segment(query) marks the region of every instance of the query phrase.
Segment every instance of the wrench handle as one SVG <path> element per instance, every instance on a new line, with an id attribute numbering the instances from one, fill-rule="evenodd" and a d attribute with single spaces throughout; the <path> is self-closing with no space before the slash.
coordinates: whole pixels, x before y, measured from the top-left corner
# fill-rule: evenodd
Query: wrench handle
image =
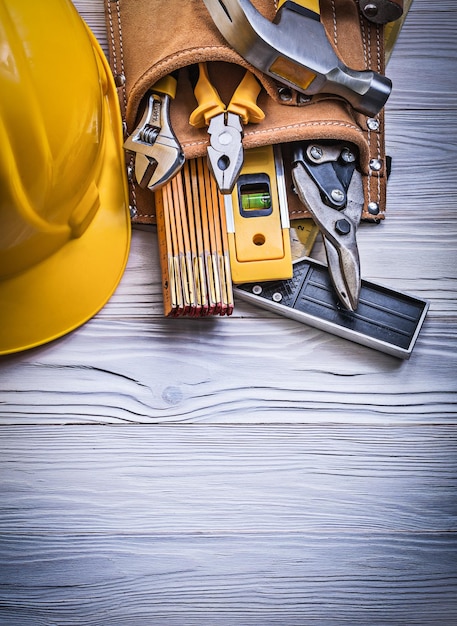
<path id="1" fill-rule="evenodd" d="M 177 87 L 177 72 L 174 72 L 160 79 L 155 83 L 151 89 L 152 92 L 158 93 L 165 94 L 169 96 L 173 99 L 175 98 Z"/>

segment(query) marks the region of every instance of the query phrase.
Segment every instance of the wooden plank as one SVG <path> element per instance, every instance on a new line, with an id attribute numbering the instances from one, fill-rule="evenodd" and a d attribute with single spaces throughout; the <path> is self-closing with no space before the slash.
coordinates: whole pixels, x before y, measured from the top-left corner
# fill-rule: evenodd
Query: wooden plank
<path id="1" fill-rule="evenodd" d="M 457 147 L 454 140 L 457 136 L 457 123 L 454 112 L 446 111 L 439 113 L 440 120 L 437 124 L 437 113 L 429 111 L 391 111 L 386 118 L 387 152 L 392 158 L 392 174 L 388 182 L 389 200 L 400 201 L 410 211 L 427 206 L 433 196 L 435 201 L 432 205 L 440 209 L 435 214 L 430 215 L 430 221 L 439 223 L 444 211 L 449 218 L 454 199 L 453 192 L 455 188 L 454 164 L 456 159 Z"/>
<path id="2" fill-rule="evenodd" d="M 457 44 L 455 36 L 456 6 L 454 2 L 438 2 L 430 3 L 425 0 L 415 0 L 408 15 L 385 73 L 393 80 L 393 90 L 387 104 L 387 109 L 409 110 L 413 116 L 416 110 L 427 109 L 434 110 L 455 109 L 457 97 L 457 79 L 455 69 L 457 58 Z"/>
<path id="3" fill-rule="evenodd" d="M 404 362 L 240 303 L 232 320 L 163 320 L 156 234 L 135 231 L 127 272 L 114 297 L 97 317 L 75 333 L 41 348 L 0 360 L 0 626 L 156 626 L 261 626 L 346 625 L 453 626 L 457 623 L 456 460 L 457 385 L 456 234 L 457 73 L 456 2 L 415 0 L 388 69 L 395 86 L 386 111 L 388 153 L 393 157 L 387 220 L 381 226 L 360 225 L 359 242 L 364 277 L 431 299 L 431 310 L 410 362 Z M 106 51 L 103 0 L 74 0 Z M 320 241 L 312 254 L 324 260 Z"/>
<path id="4" fill-rule="evenodd" d="M 108 57 L 108 36 L 105 19 L 104 6 L 104 0 L 73 0 L 73 3 L 96 37 L 102 48 L 106 56 Z M 116 12 L 116 5 L 113 1 L 113 12 Z"/>
<path id="5" fill-rule="evenodd" d="M 254 626 L 319 624 L 336 626 L 347 624 L 382 626 L 393 624 L 400 626 L 451 626 L 457 622 L 456 570 L 457 546 L 455 535 L 388 534 L 368 535 L 363 532 L 350 534 L 342 533 L 318 537 L 304 533 L 277 535 L 230 534 L 223 536 L 100 535 L 8 536 L 0 539 L 0 617 L 2 626 L 75 626 L 122 626 L 126 625 L 197 626 L 231 625 Z"/>
<path id="6" fill-rule="evenodd" d="M 94 319 L 77 332 L 42 348 L 3 360 L 0 380 L 1 424 L 133 423 L 191 422 L 234 423 L 319 423 L 346 422 L 363 424 L 406 423 L 455 423 L 457 339 L 454 327 L 447 321 L 427 320 L 410 361 L 406 362 L 294 322 L 272 317 L 237 321 L 222 318 L 216 322 L 205 320 L 157 320 L 126 322 Z"/>
<path id="7" fill-rule="evenodd" d="M 0 472 L 4 487 L 0 495 L 0 534 L 25 534 L 120 534 L 253 533 L 317 532 L 323 537 L 328 533 L 398 533 L 419 532 L 441 533 L 457 531 L 457 511 L 454 498 L 457 479 L 457 440 L 453 435 L 456 427 L 390 426 L 369 427 L 345 425 L 305 426 L 212 427 L 184 426 L 178 427 L 125 426 L 120 427 L 4 427 L 0 429 Z"/>

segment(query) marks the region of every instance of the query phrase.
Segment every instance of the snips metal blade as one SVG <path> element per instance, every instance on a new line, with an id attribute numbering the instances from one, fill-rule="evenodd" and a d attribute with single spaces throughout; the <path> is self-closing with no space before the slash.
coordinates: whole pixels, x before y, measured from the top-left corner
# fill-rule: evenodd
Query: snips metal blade
<path id="1" fill-rule="evenodd" d="M 296 160 L 292 171 L 292 175 L 296 191 L 300 199 L 308 209 L 319 228 L 323 237 L 331 279 L 339 299 L 345 308 L 353 311 L 357 309 L 361 286 L 360 262 L 356 238 L 357 228 L 360 222 L 364 200 L 362 175 L 354 168 L 346 194 L 346 206 L 338 210 L 329 206 L 323 202 L 320 190 L 302 162 Z"/>

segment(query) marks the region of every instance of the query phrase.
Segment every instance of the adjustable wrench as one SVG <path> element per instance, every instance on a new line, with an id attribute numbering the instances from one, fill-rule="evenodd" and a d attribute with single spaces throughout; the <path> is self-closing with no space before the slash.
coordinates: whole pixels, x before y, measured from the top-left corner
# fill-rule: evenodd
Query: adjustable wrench
<path id="1" fill-rule="evenodd" d="M 205 5 L 217 27 L 226 40 L 241 56 L 255 67 L 284 84 L 304 94 L 331 93 L 346 99 L 355 109 L 371 117 L 376 116 L 382 108 L 390 95 L 392 85 L 388 78 L 370 70 L 358 71 L 348 68 L 336 55 L 328 39 L 318 11 L 307 8 L 310 0 L 289 0 L 280 6 L 273 23 L 261 15 L 249 0 L 204 0 Z M 318 9 L 318 1 L 314 0 L 312 5 Z"/>
<path id="2" fill-rule="evenodd" d="M 151 89 L 149 93 L 146 108 L 138 125 L 124 143 L 124 149 L 135 153 L 135 173 L 138 184 L 142 187 L 154 190 L 166 183 L 177 173 L 184 163 L 184 153 L 171 127 L 169 117 L 169 110 L 170 98 L 174 98 L 177 82 L 175 76 L 169 75 L 157 82 Z"/>

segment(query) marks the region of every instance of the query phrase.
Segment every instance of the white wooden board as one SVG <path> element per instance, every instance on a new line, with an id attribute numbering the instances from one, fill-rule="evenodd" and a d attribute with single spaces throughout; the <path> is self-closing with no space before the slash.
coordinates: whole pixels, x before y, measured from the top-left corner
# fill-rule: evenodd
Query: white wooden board
<path id="1" fill-rule="evenodd" d="M 112 300 L 94 319 L 75 332 L 48 345 L 0 360 L 0 626 L 262 626 L 347 625 L 454 626 L 457 622 L 457 301 L 457 5 L 453 0 L 431 3 L 415 0 L 387 69 L 395 87 L 386 109 L 387 145 L 394 164 L 389 186 L 387 220 L 378 226 L 361 225 L 359 243 L 364 277 L 430 300 L 431 308 L 410 361 L 405 362 L 239 302 L 232 318 L 173 320 L 163 319 L 156 233 L 150 230 L 134 231 L 128 268 Z M 102 0 L 74 0 L 106 51 L 106 35 Z M 313 254 L 323 261 L 323 247 L 318 241 Z"/>

